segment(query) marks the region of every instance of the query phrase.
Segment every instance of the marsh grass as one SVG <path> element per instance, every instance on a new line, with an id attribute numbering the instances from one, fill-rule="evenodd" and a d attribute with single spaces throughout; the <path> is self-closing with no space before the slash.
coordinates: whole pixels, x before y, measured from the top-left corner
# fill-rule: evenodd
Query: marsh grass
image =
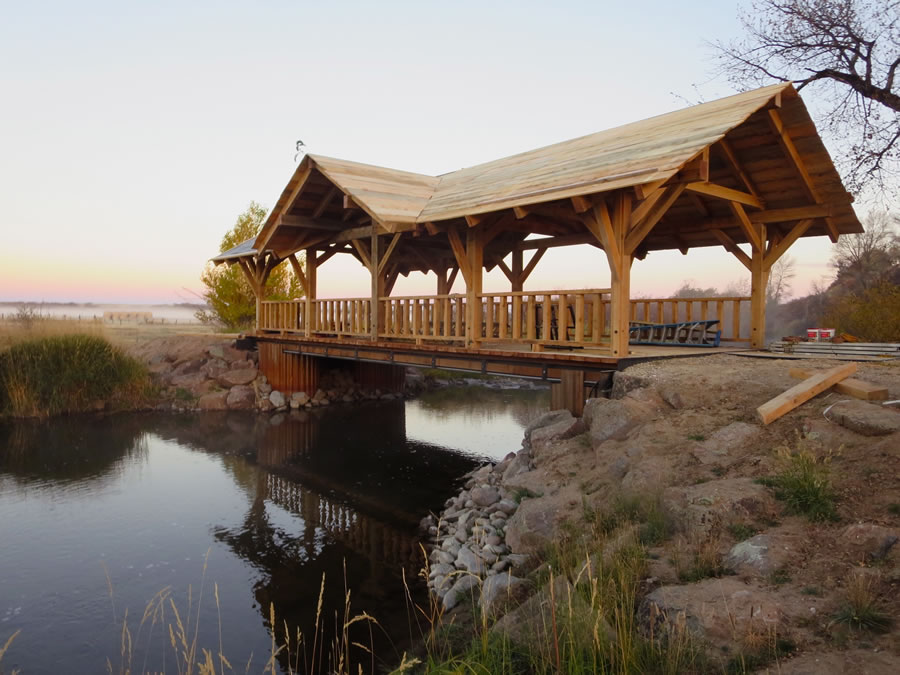
<path id="1" fill-rule="evenodd" d="M 2 666 L 2 662 L 5 654 L 21 631 L 17 630 L 7 639 L 2 647 L 0 647 L 0 673 L 3 673 Z M 17 675 L 21 671 L 15 670 L 10 671 L 10 675 Z"/>
<path id="2" fill-rule="evenodd" d="M 447 618 L 433 598 L 426 607 L 416 606 L 416 613 L 425 627 L 425 673 L 511 674 L 518 673 L 689 673 L 706 671 L 704 653 L 691 637 L 682 616 L 666 617 L 654 606 L 649 610 L 642 605 L 647 556 L 642 537 L 655 542 L 669 533 L 669 521 L 655 499 L 620 498 L 603 512 L 586 510 L 584 522 L 564 529 L 561 537 L 541 555 L 540 565 L 529 577 L 536 590 L 519 612 L 502 620 L 502 630 L 495 617 L 483 613 L 472 598 L 470 611 Z"/>
<path id="3" fill-rule="evenodd" d="M 248 673 L 303 675 L 328 672 L 337 675 L 385 671 L 384 664 L 374 651 L 374 630 L 383 630 L 377 620 L 366 612 L 352 613 L 350 591 L 345 587 L 342 613 L 335 612 L 333 629 L 329 631 L 323 611 L 326 577 L 322 575 L 312 635 L 308 635 L 277 616 L 274 603 L 270 603 L 268 615 L 269 651 L 255 662 L 255 654 L 242 655 L 246 662 L 232 661 L 226 653 L 222 638 L 222 619 L 218 585 L 212 584 L 217 620 L 217 644 L 201 643 L 201 610 L 203 606 L 209 555 L 207 550 L 203 565 L 199 590 L 196 597 L 191 586 L 179 603 L 171 587 L 164 587 L 151 598 L 136 625 L 129 617 L 127 610 L 119 621 L 112 582 L 107 578 L 114 620 L 120 635 L 118 664 L 107 658 L 106 668 L 110 675 L 148 672 L 148 661 L 151 655 L 161 662 L 161 672 L 173 672 L 179 675 L 222 675 L 239 672 Z M 357 625 L 368 627 L 369 645 L 364 644 L 351 637 L 351 628 Z M 409 660 L 404 653 L 400 666 L 393 673 L 405 672 L 418 662 Z M 208 627 L 204 626 L 203 634 L 209 635 Z"/>
<path id="4" fill-rule="evenodd" d="M 0 413 L 17 417 L 37 417 L 90 410 L 100 401 L 121 405 L 133 405 L 149 395 L 149 379 L 146 368 L 101 337 L 90 335 L 61 335 L 36 338 L 20 342 L 0 353 Z"/>
<path id="5" fill-rule="evenodd" d="M 820 457 L 812 450 L 804 439 L 799 439 L 795 450 L 786 445 L 777 450 L 777 458 L 780 469 L 779 473 L 772 477 L 763 479 L 758 482 L 774 489 L 776 498 L 784 502 L 789 512 L 798 515 L 803 515 L 813 522 L 837 520 L 836 497 L 830 479 L 831 454 Z"/>

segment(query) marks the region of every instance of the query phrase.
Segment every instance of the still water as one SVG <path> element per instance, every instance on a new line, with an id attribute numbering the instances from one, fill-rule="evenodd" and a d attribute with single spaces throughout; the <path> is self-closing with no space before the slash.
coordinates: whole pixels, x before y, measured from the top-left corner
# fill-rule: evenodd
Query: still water
<path id="1" fill-rule="evenodd" d="M 0 672 L 74 673 L 178 671 L 177 657 L 169 645 L 169 625 L 177 629 L 176 607 L 190 642 L 226 656 L 237 672 L 261 672 L 271 655 L 270 611 L 273 604 L 281 643 L 286 621 L 294 638 L 300 629 L 308 651 L 283 650 L 275 666 L 283 671 L 298 658 L 301 673 L 326 669 L 327 660 L 310 665 L 316 611 L 324 573 L 323 622 L 327 643 L 344 616 L 345 589 L 351 590 L 351 617 L 365 610 L 377 619 L 381 628 L 355 623 L 351 637 L 376 648 L 375 664 L 395 664 L 414 636 L 402 579 L 406 576 L 414 601 L 425 597 L 416 576 L 422 562 L 416 523 L 458 488 L 460 476 L 484 460 L 500 458 L 520 445 L 523 426 L 547 407 L 547 393 L 466 387 L 437 391 L 413 401 L 378 402 L 270 417 L 230 413 L 185 416 L 127 415 L 60 419 L 38 424 L 0 425 L 0 645 L 20 631 L 0 664 Z M 366 672 L 372 669 L 372 658 L 354 646 L 350 652 Z"/>

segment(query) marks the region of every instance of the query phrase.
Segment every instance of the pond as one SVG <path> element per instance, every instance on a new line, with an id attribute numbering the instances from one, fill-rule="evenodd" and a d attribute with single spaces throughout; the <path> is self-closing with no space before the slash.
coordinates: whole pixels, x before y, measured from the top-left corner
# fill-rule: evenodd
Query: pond
<path id="1" fill-rule="evenodd" d="M 379 621 L 354 623 L 349 637 L 375 649 L 374 659 L 355 646 L 349 650 L 365 671 L 396 663 L 417 635 L 409 620 L 411 602 L 426 599 L 418 574 L 423 561 L 416 523 L 458 489 L 462 475 L 487 459 L 498 459 L 520 447 L 523 426 L 548 407 L 547 392 L 451 387 L 408 401 L 386 401 L 269 416 L 236 413 L 184 415 L 128 414 L 0 425 L 0 646 L 18 631 L 0 666 L 3 673 L 20 667 L 23 673 L 178 671 L 180 658 L 170 646 L 170 625 L 180 643 L 179 618 L 187 645 L 197 644 L 196 662 L 208 648 L 219 669 L 221 652 L 238 672 L 262 672 L 272 653 L 272 611 L 279 645 L 289 628 L 291 644 L 276 656 L 276 670 L 325 671 L 336 626 L 364 611 Z"/>

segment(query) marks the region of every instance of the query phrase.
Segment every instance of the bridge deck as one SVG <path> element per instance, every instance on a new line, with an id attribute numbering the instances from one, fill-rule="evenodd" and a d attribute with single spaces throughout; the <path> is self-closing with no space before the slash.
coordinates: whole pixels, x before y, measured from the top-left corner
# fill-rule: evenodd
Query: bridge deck
<path id="1" fill-rule="evenodd" d="M 293 334 L 276 334 L 258 330 L 255 335 L 258 341 L 280 345 L 282 354 L 299 355 L 464 371 L 486 374 L 516 376 L 558 382 L 562 380 L 564 372 L 582 371 L 590 382 L 591 374 L 608 373 L 644 360 L 697 356 L 744 351 L 749 347 L 741 345 L 714 347 L 688 347 L 632 345 L 626 358 L 613 356 L 608 349 L 572 348 L 548 349 L 532 352 L 530 345 L 515 342 L 503 343 L 484 343 L 478 348 L 456 345 L 387 340 L 375 341 L 342 337 L 306 337 Z"/>

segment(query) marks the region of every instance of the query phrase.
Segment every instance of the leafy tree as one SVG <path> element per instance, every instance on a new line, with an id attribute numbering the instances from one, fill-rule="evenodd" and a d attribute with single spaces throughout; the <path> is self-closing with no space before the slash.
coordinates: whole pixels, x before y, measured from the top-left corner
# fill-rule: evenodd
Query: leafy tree
<path id="1" fill-rule="evenodd" d="M 822 122 L 835 140 L 848 143 L 848 152 L 841 154 L 845 176 L 850 188 L 858 192 L 872 178 L 882 185 L 888 175 L 896 175 L 900 166 L 900 94 L 897 90 L 896 77 L 900 61 L 900 0 L 752 0 L 749 10 L 740 15 L 746 37 L 727 43 L 718 42 L 714 45 L 721 68 L 740 89 L 774 81 L 793 81 L 799 90 L 809 86 L 826 105 Z"/>
<path id="2" fill-rule="evenodd" d="M 900 342 L 900 286 L 888 282 L 882 281 L 860 291 L 840 296 L 830 301 L 825 312 L 823 323 L 828 326 L 870 342 Z"/>
<path id="3" fill-rule="evenodd" d="M 256 299 L 250 284 L 237 264 L 216 266 L 208 262 L 200 278 L 207 289 L 203 294 L 210 310 L 197 312 L 196 317 L 205 323 L 215 323 L 234 330 L 248 328 L 254 324 L 256 309 Z M 251 202 L 246 211 L 239 215 L 234 227 L 226 233 L 220 243 L 219 252 L 224 252 L 258 235 L 268 211 L 257 202 Z M 278 300 L 299 297 L 302 293 L 298 281 L 288 266 L 283 263 L 272 269 L 265 288 L 265 299 Z"/>

